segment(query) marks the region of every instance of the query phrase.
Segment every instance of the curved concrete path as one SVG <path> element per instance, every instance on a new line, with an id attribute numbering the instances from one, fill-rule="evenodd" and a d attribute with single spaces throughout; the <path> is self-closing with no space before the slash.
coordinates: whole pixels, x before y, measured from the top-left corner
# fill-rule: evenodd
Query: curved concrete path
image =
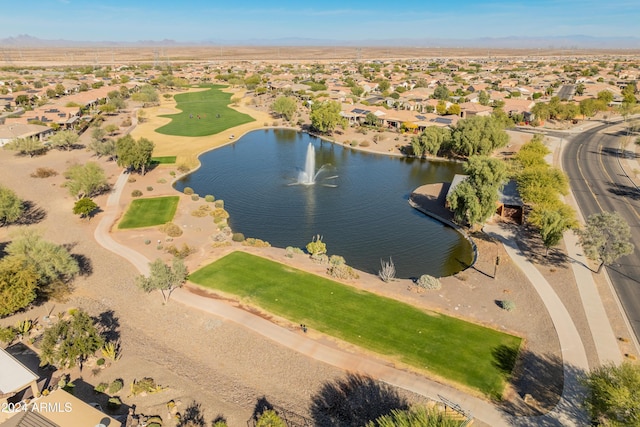
<path id="1" fill-rule="evenodd" d="M 178 289 L 172 293 L 173 300 L 239 324 L 284 346 L 321 361 L 348 371 L 366 374 L 392 385 L 414 392 L 438 401 L 440 396 L 458 404 L 479 421 L 495 427 L 521 425 L 569 426 L 588 425 L 585 414 L 581 411 L 578 403 L 581 395 L 572 367 L 588 370 L 586 355 L 576 329 L 566 309 L 545 279 L 519 251 L 512 236 L 502 236 L 503 232 L 498 229 L 493 231 L 503 242 L 508 253 L 527 275 L 538 291 L 550 312 L 560 338 L 565 368 L 565 385 L 562 399 L 553 412 L 541 417 L 512 417 L 490 403 L 450 387 L 363 356 L 350 353 L 325 345 L 238 308 L 229 305 L 221 301 L 196 295 L 183 289 Z M 133 264 L 141 274 L 149 275 L 149 260 L 141 254 L 114 241 L 110 235 L 110 230 L 119 212 L 119 200 L 128 176 L 124 171 L 118 178 L 112 193 L 108 199 L 104 214 L 95 231 L 95 239 L 103 247 L 123 257 Z"/>
<path id="2" fill-rule="evenodd" d="M 584 393 L 579 384 L 578 375 L 588 372 L 589 368 L 587 356 L 580 336 L 568 311 L 554 290 L 548 282 L 520 249 L 517 245 L 515 236 L 511 231 L 497 225 L 485 225 L 484 230 L 487 234 L 500 240 L 511 258 L 525 274 L 540 296 L 550 315 L 558 336 L 561 348 L 564 374 L 564 387 L 561 401 L 551 413 L 543 417 L 539 417 L 541 421 L 548 418 L 560 421 L 562 425 L 589 425 L 587 414 L 581 409 Z M 545 423 L 541 425 L 554 425 Z"/>

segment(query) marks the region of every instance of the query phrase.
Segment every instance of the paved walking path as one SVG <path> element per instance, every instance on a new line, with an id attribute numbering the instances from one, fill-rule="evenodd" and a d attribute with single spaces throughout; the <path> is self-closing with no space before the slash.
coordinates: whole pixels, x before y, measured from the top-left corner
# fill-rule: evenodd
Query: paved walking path
<path id="1" fill-rule="evenodd" d="M 324 345 L 299 333 L 286 329 L 260 317 L 220 301 L 196 295 L 183 289 L 178 289 L 172 293 L 172 300 L 240 324 L 278 343 L 308 356 L 348 371 L 364 373 L 387 383 L 425 396 L 437 401 L 442 396 L 458 404 L 478 420 L 491 426 L 537 425 L 564 426 L 588 425 L 585 414 L 580 406 L 582 391 L 577 382 L 576 372 L 588 369 L 586 355 L 578 333 L 566 309 L 545 279 L 518 249 L 513 236 L 496 226 L 489 231 L 502 240 L 509 254 L 525 273 L 540 294 L 551 315 L 560 339 L 564 364 L 565 384 L 561 401 L 553 411 L 542 417 L 512 417 L 488 402 L 447 386 L 406 371 L 400 370 L 362 355 L 350 353 Z M 105 208 L 105 213 L 95 231 L 96 241 L 105 248 L 127 259 L 143 274 L 149 274 L 148 259 L 141 254 L 114 241 L 108 233 L 118 214 L 120 196 L 129 175 L 124 172 L 119 176 Z"/>

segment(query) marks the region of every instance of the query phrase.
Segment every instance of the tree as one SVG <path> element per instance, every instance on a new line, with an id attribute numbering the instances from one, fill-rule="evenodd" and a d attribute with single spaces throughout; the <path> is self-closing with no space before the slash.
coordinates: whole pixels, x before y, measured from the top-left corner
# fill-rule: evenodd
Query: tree
<path id="1" fill-rule="evenodd" d="M 585 90 L 585 86 L 583 83 L 579 83 L 575 88 L 575 93 L 580 96 L 582 96 L 583 95 Z"/>
<path id="2" fill-rule="evenodd" d="M 174 258 L 171 266 L 166 265 L 161 259 L 157 259 L 149 264 L 150 270 L 150 276 L 146 277 L 142 275 L 137 277 L 137 284 L 146 292 L 150 292 L 156 290 L 160 290 L 165 304 L 167 303 L 172 292 L 177 288 L 181 287 L 186 280 L 188 273 L 187 269 L 182 259 L 178 258 Z"/>
<path id="3" fill-rule="evenodd" d="M 603 90 L 597 93 L 597 99 L 602 101 L 608 104 L 612 102 L 614 97 L 612 92 L 608 90 Z"/>
<path id="4" fill-rule="evenodd" d="M 117 163 L 118 165 L 138 172 L 143 175 L 145 174 L 147 169 L 150 165 L 154 146 L 153 142 L 143 137 L 139 138 L 137 141 L 129 135 L 116 140 L 116 147 Z"/>
<path id="5" fill-rule="evenodd" d="M 277 114 L 281 115 L 283 117 L 288 121 L 292 120 L 295 114 L 297 109 L 297 105 L 296 101 L 293 97 L 279 96 L 274 102 L 271 107 L 271 110 Z"/>
<path id="6" fill-rule="evenodd" d="M 441 100 L 437 103 L 436 108 L 436 110 L 437 114 L 441 115 L 445 115 L 447 111 L 446 102 L 442 100 Z"/>
<path id="7" fill-rule="evenodd" d="M 377 126 L 378 124 L 378 118 L 375 114 L 371 112 L 367 112 L 367 114 L 365 116 L 364 122 L 366 125 L 373 126 Z"/>
<path id="8" fill-rule="evenodd" d="M 12 314 L 28 305 L 37 297 L 38 277 L 32 266 L 25 266 L 24 260 L 19 257 L 7 257 L 0 260 L 0 317 Z"/>
<path id="9" fill-rule="evenodd" d="M 494 117 L 478 116 L 474 116 L 469 118 L 460 120 L 457 125 L 453 128 L 451 138 L 451 150 L 456 154 L 468 157 L 475 155 L 487 155 L 497 148 L 505 147 L 509 141 L 509 137 L 500 121 Z"/>
<path id="10" fill-rule="evenodd" d="M 341 104 L 335 101 L 326 101 L 321 103 L 314 103 L 311 108 L 310 118 L 312 128 L 321 133 L 330 133 L 339 125 L 346 127 L 346 121 L 341 114 Z"/>
<path id="11" fill-rule="evenodd" d="M 550 247 L 555 246 L 561 241 L 564 232 L 571 229 L 577 229 L 578 225 L 576 218 L 575 211 L 569 206 L 563 203 L 559 202 L 535 206 L 529 216 L 529 222 L 538 228 L 544 245 L 546 249 L 545 257 Z"/>
<path id="12" fill-rule="evenodd" d="M 589 392 L 584 404 L 592 419 L 600 425 L 613 426 L 635 426 L 640 425 L 640 386 L 640 366 L 626 361 L 619 365 L 607 364 L 592 370 L 583 381 Z"/>
<path id="13" fill-rule="evenodd" d="M 459 104 L 451 104 L 447 110 L 447 114 L 460 116 L 459 115 L 461 114 L 461 108 Z"/>
<path id="14" fill-rule="evenodd" d="M 438 85 L 435 89 L 433 95 L 435 99 L 444 100 L 444 101 L 448 100 L 450 96 L 450 92 L 446 86 L 444 85 Z"/>
<path id="15" fill-rule="evenodd" d="M 24 212 L 24 202 L 10 189 L 0 185 L 0 225 L 4 226 L 5 225 L 16 222 L 21 217 Z"/>
<path id="16" fill-rule="evenodd" d="M 134 93 L 130 98 L 135 101 L 141 102 L 145 105 L 151 103 L 157 103 L 159 99 L 158 93 L 154 87 L 150 85 L 145 85 L 140 88 L 139 92 Z"/>
<path id="17" fill-rule="evenodd" d="M 69 150 L 77 143 L 79 139 L 79 135 L 75 131 L 71 130 L 64 130 L 58 132 L 49 138 L 49 144 L 53 147 L 59 148 L 65 150 Z"/>
<path id="18" fill-rule="evenodd" d="M 76 201 L 73 208 L 73 213 L 80 216 L 82 218 L 86 217 L 90 217 L 91 213 L 95 211 L 99 207 L 92 199 L 87 197 L 84 197 Z"/>
<path id="19" fill-rule="evenodd" d="M 46 152 L 47 149 L 39 138 L 35 137 L 27 137 L 25 138 L 17 138 L 4 145 L 4 149 L 12 150 L 17 151 L 22 155 L 27 154 L 31 157 Z"/>
<path id="20" fill-rule="evenodd" d="M 109 102 L 99 106 L 98 108 L 101 112 L 105 114 L 110 115 L 114 114 L 117 110 L 117 108 L 115 104 Z"/>
<path id="21" fill-rule="evenodd" d="M 506 178 L 507 172 L 506 165 L 500 160 L 483 156 L 472 156 L 464 166 L 464 170 L 468 177 L 454 189 L 447 199 L 447 203 L 454 214 L 455 220 L 460 223 L 465 223 L 471 226 L 485 221 L 495 212 L 498 199 L 498 191 Z"/>
<path id="22" fill-rule="evenodd" d="M 597 270 L 599 274 L 603 265 L 612 263 L 620 257 L 631 254 L 634 250 L 634 246 L 630 241 L 631 234 L 629 225 L 617 212 L 604 212 L 588 216 L 586 227 L 578 232 L 580 239 L 582 245 L 588 258 L 601 262 Z"/>
<path id="23" fill-rule="evenodd" d="M 108 134 L 112 136 L 119 130 L 119 126 L 116 124 L 112 123 L 105 126 L 104 131 Z"/>
<path id="24" fill-rule="evenodd" d="M 534 116 L 534 117 L 540 121 L 544 121 L 549 119 L 551 116 L 549 105 L 543 102 L 538 102 L 531 108 L 531 112 Z"/>
<path id="25" fill-rule="evenodd" d="M 85 197 L 92 197 L 104 191 L 110 187 L 103 169 L 96 162 L 88 162 L 83 165 L 76 164 L 70 167 L 64 174 L 68 181 L 62 184 L 69 189 L 70 194 L 78 199 Z"/>
<path id="26" fill-rule="evenodd" d="M 93 320 L 86 312 L 79 310 L 74 310 L 70 312 L 70 318 L 66 318 L 61 319 L 51 327 L 45 330 L 42 341 L 40 358 L 41 360 L 40 366 L 44 366 L 50 364 L 62 369 L 74 367 L 78 362 L 80 365 L 90 356 L 103 346 L 105 341 L 96 326 Z"/>
<path id="27" fill-rule="evenodd" d="M 481 90 L 478 95 L 478 101 L 481 105 L 486 106 L 488 106 L 490 104 L 491 100 L 490 96 L 486 91 L 482 90 Z"/>
<path id="28" fill-rule="evenodd" d="M 635 96 L 636 91 L 636 87 L 635 83 L 628 83 L 622 91 L 623 99 L 623 103 L 632 104 L 636 104 L 637 100 Z"/>
<path id="29" fill-rule="evenodd" d="M 450 143 L 451 139 L 451 133 L 449 129 L 435 126 L 429 126 L 419 135 L 412 138 L 412 144 L 414 151 L 414 155 L 420 157 L 425 152 L 436 156 L 442 149 L 446 149 Z"/>
<path id="30" fill-rule="evenodd" d="M 37 275 L 37 279 L 39 286 L 47 286 L 56 281 L 69 282 L 79 271 L 79 267 L 78 263 L 64 246 L 55 244 L 45 240 L 38 234 L 32 230 L 24 230 L 6 246 L 7 258 L 12 257 L 19 259 L 22 263 L 25 269 L 32 268 Z"/>
<path id="31" fill-rule="evenodd" d="M 98 158 L 105 156 L 112 160 L 116 155 L 116 142 L 110 139 L 103 142 L 95 140 L 89 143 L 88 150 L 93 151 Z"/>
<path id="32" fill-rule="evenodd" d="M 62 96 L 66 94 L 66 90 L 64 86 L 60 83 L 57 83 L 55 87 L 55 93 L 57 97 Z"/>
<path id="33" fill-rule="evenodd" d="M 97 127 L 92 130 L 91 136 L 93 141 L 97 141 L 100 142 L 104 141 L 106 137 L 106 130 L 100 127 Z"/>

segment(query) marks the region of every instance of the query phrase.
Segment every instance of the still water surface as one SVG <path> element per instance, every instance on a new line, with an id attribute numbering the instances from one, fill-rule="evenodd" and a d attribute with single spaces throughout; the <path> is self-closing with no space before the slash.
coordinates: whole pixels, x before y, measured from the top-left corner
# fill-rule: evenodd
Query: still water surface
<path id="1" fill-rule="evenodd" d="M 231 228 L 247 236 L 263 239 L 278 247 L 292 246 L 304 248 L 314 235 L 322 235 L 329 255 L 342 255 L 348 264 L 358 269 L 375 274 L 380 268 L 380 260 L 392 258 L 399 278 L 417 277 L 425 273 L 440 277 L 452 274 L 462 269 L 462 262 L 471 263 L 472 253 L 469 243 L 454 230 L 411 208 L 407 201 L 411 191 L 424 184 L 451 180 L 454 174 L 462 172 L 459 164 L 392 157 L 357 151 L 291 130 L 262 130 L 249 133 L 233 143 L 200 155 L 201 168 L 177 182 L 175 187 L 180 191 L 187 186 L 203 197 L 208 194 L 224 200 Z M 314 185 L 296 185 L 299 170 L 304 167 L 309 141 L 315 146 L 316 168 L 321 170 Z"/>

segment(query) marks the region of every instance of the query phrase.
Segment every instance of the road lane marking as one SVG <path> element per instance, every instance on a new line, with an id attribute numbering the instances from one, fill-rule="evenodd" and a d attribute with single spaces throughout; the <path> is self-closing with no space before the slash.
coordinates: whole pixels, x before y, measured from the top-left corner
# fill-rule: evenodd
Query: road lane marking
<path id="1" fill-rule="evenodd" d="M 607 171 L 605 167 L 602 159 L 603 155 L 602 151 L 603 145 L 599 143 L 598 148 L 598 158 L 601 168 L 607 177 L 610 184 L 612 184 L 616 187 L 621 191 L 624 191 L 617 182 L 613 180 Z M 638 219 L 640 216 L 634 207 L 630 203 L 627 197 L 621 194 L 620 197 L 624 202 L 633 212 Z M 617 156 L 619 159 L 619 150 Z"/>
<path id="2" fill-rule="evenodd" d="M 580 161 L 575 162 L 577 163 L 578 169 L 583 180 L 589 191 L 593 197 L 601 212 L 605 211 L 602 207 L 591 187 L 586 179 L 584 174 L 580 165 Z M 577 159 L 581 158 L 580 157 L 580 152 L 583 147 L 583 145 L 578 146 L 577 155 Z"/>

